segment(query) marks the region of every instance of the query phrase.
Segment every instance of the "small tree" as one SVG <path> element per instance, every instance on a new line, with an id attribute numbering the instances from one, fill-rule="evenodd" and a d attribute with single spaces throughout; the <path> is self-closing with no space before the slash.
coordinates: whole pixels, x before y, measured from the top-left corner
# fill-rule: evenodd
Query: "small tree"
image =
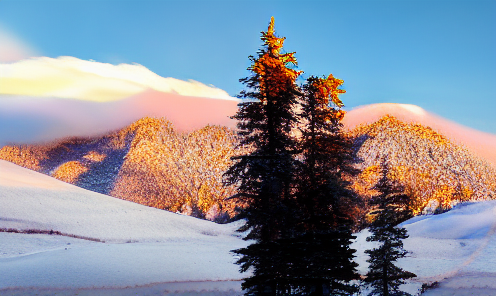
<path id="1" fill-rule="evenodd" d="M 410 216 L 408 209 L 408 196 L 404 194 L 402 188 L 394 182 L 387 178 L 388 169 L 387 165 L 383 165 L 382 176 L 374 188 L 379 191 L 379 195 L 372 200 L 371 204 L 377 208 L 371 213 L 376 215 L 369 228 L 372 235 L 366 240 L 380 243 L 379 247 L 365 251 L 371 258 L 367 260 L 370 264 L 365 282 L 373 288 L 372 295 L 390 296 L 397 295 L 411 295 L 399 290 L 399 286 L 405 283 L 404 280 L 417 276 L 413 273 L 409 272 L 398 267 L 393 263 L 398 259 L 403 258 L 407 253 L 403 248 L 403 244 L 402 240 L 408 237 L 406 229 L 396 226 Z"/>

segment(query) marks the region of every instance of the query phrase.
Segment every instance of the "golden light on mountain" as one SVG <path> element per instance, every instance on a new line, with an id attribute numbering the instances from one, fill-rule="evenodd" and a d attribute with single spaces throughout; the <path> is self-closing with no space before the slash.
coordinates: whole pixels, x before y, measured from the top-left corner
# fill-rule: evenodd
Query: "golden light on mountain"
<path id="1" fill-rule="evenodd" d="M 52 175 L 55 178 L 62 181 L 69 183 L 76 183 L 79 178 L 82 174 L 87 172 L 90 169 L 82 163 L 78 161 L 70 161 L 61 165 Z"/>
<path id="2" fill-rule="evenodd" d="M 238 140 L 235 132 L 227 127 L 208 126 L 189 133 L 179 132 L 167 119 L 147 117 L 137 121 L 122 130 L 99 137 L 62 140 L 45 145 L 6 146 L 0 149 L 0 158 L 4 159 L 88 189 L 145 205 L 215 220 L 223 216 L 232 216 L 237 205 L 224 199 L 233 194 L 235 188 L 222 186 L 222 174 L 231 162 L 230 158 L 242 152 L 236 148 Z M 480 200 L 496 198 L 496 171 L 487 162 L 430 128 L 420 124 L 403 122 L 392 116 L 386 116 L 371 124 L 364 124 L 348 132 L 355 144 L 357 166 L 361 171 L 357 178 L 351 179 L 353 188 L 366 200 L 377 194 L 372 188 L 380 177 L 382 160 L 386 158 L 389 169 L 389 178 L 396 179 L 411 197 L 411 208 L 414 213 L 420 213 L 427 208 L 447 209 L 457 202 L 469 200 Z M 361 217 L 366 209 L 356 209 L 355 217 Z"/>

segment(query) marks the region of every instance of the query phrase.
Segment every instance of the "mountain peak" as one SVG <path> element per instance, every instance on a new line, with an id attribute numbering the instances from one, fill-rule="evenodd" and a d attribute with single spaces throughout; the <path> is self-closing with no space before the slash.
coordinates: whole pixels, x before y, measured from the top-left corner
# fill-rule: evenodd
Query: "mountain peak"
<path id="1" fill-rule="evenodd" d="M 472 153 L 489 161 L 492 166 L 496 169 L 496 135 L 483 132 L 464 126 L 431 113 L 416 105 L 388 103 L 376 104 L 361 106 L 347 112 L 343 120 L 344 128 L 350 131 L 362 125 L 375 124 L 379 121 L 386 115 L 391 116 L 404 123 L 419 124 L 442 135 L 451 142 L 469 149 Z"/>
<path id="2" fill-rule="evenodd" d="M 361 161 L 358 165 L 362 172 L 355 184 L 355 189 L 365 196 L 373 197 L 375 192 L 369 191 L 378 180 L 381 166 L 387 166 L 390 176 L 405 188 L 406 193 L 411 196 L 412 208 L 415 213 L 420 213 L 429 203 L 436 202 L 441 209 L 449 209 L 456 203 L 462 201 L 491 199 L 496 197 L 496 187 L 494 178 L 496 171 L 489 163 L 457 145 L 441 134 L 430 128 L 417 123 L 405 123 L 393 116 L 387 115 L 373 123 L 360 125 L 349 133 L 355 140 L 356 156 Z M 386 158 L 388 163 L 383 163 Z"/>

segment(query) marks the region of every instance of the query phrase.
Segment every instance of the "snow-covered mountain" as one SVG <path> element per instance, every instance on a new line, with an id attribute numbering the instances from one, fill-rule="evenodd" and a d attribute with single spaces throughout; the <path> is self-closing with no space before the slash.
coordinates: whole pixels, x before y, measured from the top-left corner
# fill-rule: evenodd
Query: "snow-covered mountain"
<path id="1" fill-rule="evenodd" d="M 235 149 L 237 141 L 234 131 L 226 127 L 210 126 L 188 133 L 179 132 L 170 121 L 162 118 L 143 118 L 120 130 L 100 137 L 66 139 L 48 144 L 6 146 L 0 149 L 0 158 L 52 176 L 58 179 L 90 190 L 146 205 L 175 212 L 181 212 L 218 221 L 233 217 L 236 203 L 224 200 L 235 192 L 233 187 L 223 187 L 222 174 L 231 164 L 230 157 L 242 151 Z M 355 141 L 357 164 L 363 173 L 355 181 L 355 188 L 362 196 L 369 197 L 373 194 L 369 190 L 377 180 L 382 159 L 387 159 L 395 178 L 404 186 L 415 201 L 415 212 L 421 212 L 425 207 L 447 209 L 459 201 L 492 199 L 496 197 L 496 169 L 490 162 L 472 149 L 464 149 L 465 142 L 456 137 L 452 140 L 439 131 L 454 132 L 459 126 L 434 116 L 415 106 L 395 104 L 378 104 L 351 111 L 345 116 L 344 123 L 348 133 Z M 426 125 L 413 122 L 437 123 L 438 131 Z M 401 121 L 395 117 L 381 117 L 385 112 L 400 116 Z M 488 133 L 485 143 L 491 144 L 491 137 Z M 188 122 L 187 118 L 177 118 L 176 120 Z M 356 212 L 367 212 L 366 207 Z M 369 120 L 377 120 L 367 124 Z"/>
<path id="2" fill-rule="evenodd" d="M 419 124 L 405 123 L 392 116 L 388 115 L 371 124 L 361 125 L 348 133 L 353 138 L 356 152 L 357 166 L 361 172 L 359 176 L 355 178 L 354 187 L 366 200 L 376 194 L 371 189 L 380 177 L 380 171 L 385 165 L 388 169 L 388 178 L 396 180 L 410 197 L 410 208 L 416 214 L 426 211 L 443 210 L 449 209 L 458 202 L 487 200 L 496 198 L 496 170 L 486 161 L 461 146 L 457 145 L 441 134 L 428 127 Z"/>
<path id="3" fill-rule="evenodd" d="M 441 117 L 435 114 L 428 112 L 419 106 L 407 104 L 383 103 L 357 107 L 347 113 L 342 121 L 347 130 L 352 130 L 361 125 L 374 123 L 386 115 L 390 115 L 405 123 L 419 124 L 432 129 L 436 132 L 444 136 L 454 143 L 462 146 L 468 149 L 472 152 L 488 161 L 496 168 L 496 135 L 479 131 L 459 124 Z"/>
<path id="4" fill-rule="evenodd" d="M 234 193 L 234 187 L 224 187 L 222 181 L 222 175 L 231 163 L 230 157 L 241 151 L 233 149 L 237 141 L 234 132 L 225 127 L 215 126 L 208 126 L 187 134 L 178 132 L 168 120 L 147 117 L 139 120 L 120 131 L 101 137 L 68 139 L 48 144 L 24 146 L 6 146 L 0 149 L 0 159 L 7 160 L 30 169 L 50 175 L 60 180 L 97 192 L 149 206 L 176 212 L 183 212 L 209 219 L 226 219 L 234 215 L 235 202 L 224 200 Z"/>

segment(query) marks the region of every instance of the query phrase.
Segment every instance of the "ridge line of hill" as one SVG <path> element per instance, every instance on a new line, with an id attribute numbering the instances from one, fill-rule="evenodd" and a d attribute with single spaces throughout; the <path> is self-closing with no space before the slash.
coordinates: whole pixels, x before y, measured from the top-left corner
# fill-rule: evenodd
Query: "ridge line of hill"
<path id="1" fill-rule="evenodd" d="M 229 222 L 234 216 L 236 207 L 241 205 L 232 200 L 224 199 L 234 194 L 235 188 L 223 186 L 222 174 L 232 163 L 231 157 L 244 152 L 248 147 L 237 148 L 238 139 L 234 130 L 220 126 L 207 126 L 189 133 L 177 132 L 167 119 L 145 117 L 122 129 L 100 137 L 88 138 L 70 138 L 43 145 L 20 145 L 6 146 L 0 149 L 0 158 L 86 189 L 149 206 L 219 222 Z M 447 210 L 459 201 L 491 199 L 496 198 L 496 171 L 485 159 L 454 143 L 445 136 L 422 124 L 406 123 L 389 114 L 372 123 L 360 125 L 346 134 L 354 140 L 357 166 L 362 172 L 353 182 L 353 187 L 366 201 L 376 194 L 371 189 L 377 180 L 382 158 L 388 158 L 391 166 L 390 177 L 396 179 L 411 197 L 413 210 L 416 214 Z M 358 211 L 363 216 L 367 210 L 366 206 Z"/>

